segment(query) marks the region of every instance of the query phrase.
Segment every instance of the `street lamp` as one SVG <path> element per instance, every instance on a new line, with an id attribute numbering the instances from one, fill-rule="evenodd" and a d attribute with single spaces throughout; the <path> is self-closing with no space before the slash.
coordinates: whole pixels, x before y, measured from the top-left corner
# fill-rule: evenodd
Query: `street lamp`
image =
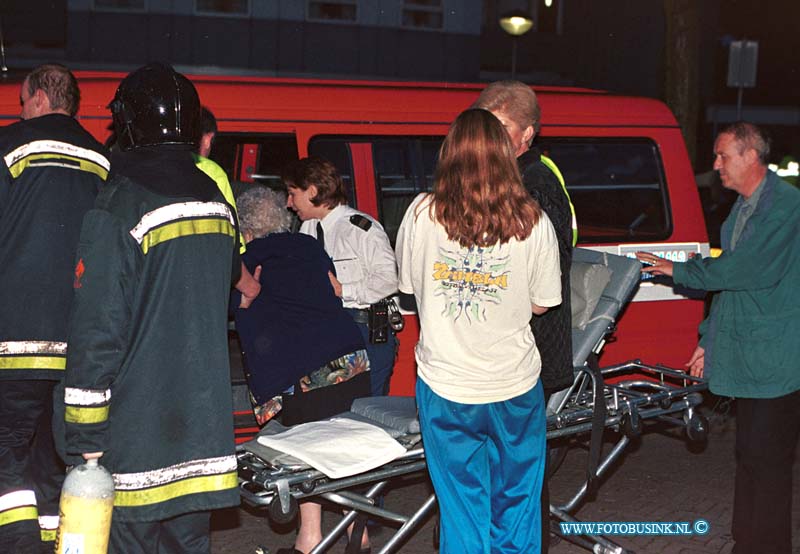
<path id="1" fill-rule="evenodd" d="M 508 34 L 512 36 L 512 51 L 511 74 L 511 78 L 514 79 L 516 70 L 516 54 L 518 37 L 523 35 L 529 31 L 533 26 L 533 21 L 525 12 L 514 11 L 500 17 L 499 22 L 500 27 Z"/>

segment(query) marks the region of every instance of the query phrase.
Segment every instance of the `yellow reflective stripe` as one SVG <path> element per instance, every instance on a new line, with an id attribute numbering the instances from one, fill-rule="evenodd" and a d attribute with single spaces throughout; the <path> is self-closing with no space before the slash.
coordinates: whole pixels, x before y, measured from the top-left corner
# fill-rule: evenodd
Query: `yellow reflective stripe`
<path id="1" fill-rule="evenodd" d="M 238 218 L 235 198 L 227 175 L 223 169 L 215 162 L 198 154 L 194 154 L 197 168 L 199 169 L 214 181 L 226 201 L 233 209 L 234 213 L 234 217 Z M 246 243 L 240 230 L 239 238 L 240 248 L 240 254 L 246 253 Z"/>
<path id="2" fill-rule="evenodd" d="M 128 232 L 140 245 L 148 233 L 158 228 L 175 222 L 196 219 L 208 219 L 215 218 L 228 220 L 234 226 L 233 216 L 228 205 L 222 202 L 193 202 L 183 202 L 162 206 L 144 214 L 134 228 Z"/>
<path id="3" fill-rule="evenodd" d="M 38 520 L 38 512 L 36 506 L 24 506 L 17 508 L 11 509 L 4 512 L 0 513 L 0 526 L 11 524 L 21 521 L 34 520 Z"/>
<path id="4" fill-rule="evenodd" d="M 30 165 L 32 161 L 43 160 L 67 160 L 74 163 L 66 164 L 63 167 L 82 170 L 99 176 L 102 180 L 106 180 L 108 175 L 108 170 L 98 164 L 88 160 L 71 156 L 49 153 L 33 154 L 22 159 L 8 168 L 13 178 L 17 178 Z"/>
<path id="5" fill-rule="evenodd" d="M 216 492 L 238 487 L 238 479 L 236 470 L 225 474 L 195 477 L 147 489 L 133 490 L 115 490 L 114 507 L 128 507 L 145 506 L 168 501 L 190 494 Z"/>
<path id="6" fill-rule="evenodd" d="M 54 542 L 56 538 L 57 529 L 40 529 L 40 540 L 43 542 Z"/>
<path id="7" fill-rule="evenodd" d="M 141 244 L 143 253 L 146 254 L 150 248 L 164 242 L 174 239 L 186 236 L 206 234 L 222 234 L 234 238 L 235 229 L 229 220 L 216 219 L 198 219 L 179 221 L 162 226 L 149 231 L 143 239 Z"/>
<path id="8" fill-rule="evenodd" d="M 0 369 L 31 369 L 54 370 L 65 370 L 66 366 L 66 356 L 2 356 L 0 359 Z"/>
<path id="9" fill-rule="evenodd" d="M 552 171 L 559 181 L 566 196 L 569 204 L 572 218 L 572 222 L 573 238 L 572 245 L 575 246 L 577 242 L 578 234 L 577 221 L 575 209 L 566 186 L 564 178 L 559 169 L 551 159 L 544 155 L 540 155 L 541 162 Z"/>
<path id="10" fill-rule="evenodd" d="M 106 421 L 109 415 L 109 406 L 95 407 L 88 407 L 66 406 L 65 413 L 65 422 L 70 423 L 85 424 L 100 423 Z"/>

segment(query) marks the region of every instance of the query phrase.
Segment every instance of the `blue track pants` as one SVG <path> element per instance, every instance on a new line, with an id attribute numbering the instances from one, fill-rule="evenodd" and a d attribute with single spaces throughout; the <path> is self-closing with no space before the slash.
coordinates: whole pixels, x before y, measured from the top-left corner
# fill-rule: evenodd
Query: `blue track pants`
<path id="1" fill-rule="evenodd" d="M 545 457 L 546 419 L 541 382 L 528 392 L 506 401 L 484 404 L 465 404 L 449 401 L 435 394 L 421 379 L 417 379 L 416 392 L 421 428 L 428 467 L 439 505 L 441 521 L 440 554 L 536 554 L 540 552 L 541 534 L 541 508 L 540 499 Z"/>

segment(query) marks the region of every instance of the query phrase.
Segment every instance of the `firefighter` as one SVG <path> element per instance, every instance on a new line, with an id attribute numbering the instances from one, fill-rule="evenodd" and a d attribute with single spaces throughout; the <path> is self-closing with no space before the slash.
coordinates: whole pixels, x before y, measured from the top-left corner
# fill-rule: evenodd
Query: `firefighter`
<path id="1" fill-rule="evenodd" d="M 52 551 L 58 520 L 58 500 L 65 469 L 53 448 L 52 421 L 53 389 L 65 372 L 67 341 L 67 323 L 72 295 L 72 270 L 82 220 L 106 178 L 110 167 L 107 150 L 90 136 L 75 119 L 81 97 L 74 75 L 62 65 L 48 64 L 35 68 L 25 79 L 20 90 L 21 121 L 0 130 L 0 268 L 0 446 L 0 553 Z"/>
<path id="2" fill-rule="evenodd" d="M 134 71 L 122 81 L 110 106 L 120 149 L 112 155 L 113 176 L 86 217 L 77 254 L 74 307 L 70 321 L 70 343 L 62 402 L 58 407 L 66 429 L 63 449 L 68 462 L 101 457 L 101 463 L 112 472 L 116 487 L 109 552 L 131 554 L 178 552 L 209 553 L 210 510 L 238 504 L 227 335 L 227 305 L 231 282 L 238 279 L 239 260 L 235 216 L 212 180 L 196 168 L 193 152 L 200 137 L 200 102 L 192 82 L 166 65 L 151 64 Z"/>

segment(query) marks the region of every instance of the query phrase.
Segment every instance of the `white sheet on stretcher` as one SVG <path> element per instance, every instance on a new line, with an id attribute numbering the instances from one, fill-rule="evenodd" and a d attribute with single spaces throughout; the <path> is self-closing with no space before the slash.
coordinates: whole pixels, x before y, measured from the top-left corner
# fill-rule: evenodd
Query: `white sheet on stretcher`
<path id="1" fill-rule="evenodd" d="M 331 478 L 340 478 L 358 474 L 373 469 L 389 462 L 406 453 L 406 449 L 385 431 L 371 424 L 344 418 L 332 418 L 324 421 L 301 424 L 277 435 L 260 436 L 257 440 L 261 444 L 296 457 Z"/>

